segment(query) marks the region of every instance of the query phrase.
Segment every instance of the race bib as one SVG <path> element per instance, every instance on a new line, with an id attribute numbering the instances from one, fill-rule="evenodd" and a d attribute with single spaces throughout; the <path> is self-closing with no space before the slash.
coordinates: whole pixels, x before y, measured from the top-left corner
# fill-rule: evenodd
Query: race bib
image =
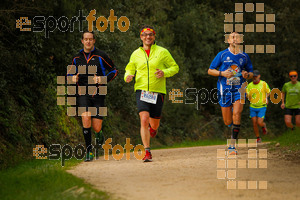
<path id="1" fill-rule="evenodd" d="M 233 64 L 232 64 L 229 69 L 230 71 L 231 72 L 232 72 L 234 76 L 228 79 L 227 78 L 226 84 L 229 85 L 240 85 L 240 77 L 242 76 L 241 71 L 241 69 L 237 66 L 239 65 Z"/>
<path id="2" fill-rule="evenodd" d="M 226 84 L 229 85 L 240 85 L 240 77 L 232 77 L 228 79 L 227 80 Z"/>
<path id="3" fill-rule="evenodd" d="M 150 92 L 151 91 L 146 91 L 142 90 L 141 93 L 140 100 L 148 103 L 155 104 L 156 104 L 157 101 L 158 93 Z"/>

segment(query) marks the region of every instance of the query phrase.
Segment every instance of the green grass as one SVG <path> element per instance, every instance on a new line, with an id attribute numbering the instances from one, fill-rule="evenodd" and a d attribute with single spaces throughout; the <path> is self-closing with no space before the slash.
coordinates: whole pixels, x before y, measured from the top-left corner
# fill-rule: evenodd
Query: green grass
<path id="1" fill-rule="evenodd" d="M 61 161 L 45 160 L 38 160 L 28 161 L 15 167 L 0 171 L 0 195 L 1 199 L 20 199 L 24 200 L 29 199 L 51 199 L 55 200 L 62 199 L 109 199 L 108 195 L 103 192 L 94 189 L 91 185 L 84 183 L 84 181 L 64 171 L 79 163 L 80 161 L 72 159 L 66 162 L 64 167 L 61 166 Z"/>
<path id="2" fill-rule="evenodd" d="M 176 143 L 170 146 L 165 146 L 167 145 L 161 146 L 160 146 L 152 148 L 153 149 L 161 149 L 178 148 L 190 147 L 201 146 L 218 145 L 226 145 L 227 143 L 227 141 L 225 140 L 201 140 L 197 141 L 185 141 L 181 143 Z"/>
<path id="3" fill-rule="evenodd" d="M 280 147 L 286 147 L 293 151 L 300 151 L 300 130 L 299 128 L 293 131 L 288 131 L 283 134 L 277 138 L 276 137 L 275 142 L 272 142 L 272 145 L 275 145 L 276 143 L 280 143 Z"/>

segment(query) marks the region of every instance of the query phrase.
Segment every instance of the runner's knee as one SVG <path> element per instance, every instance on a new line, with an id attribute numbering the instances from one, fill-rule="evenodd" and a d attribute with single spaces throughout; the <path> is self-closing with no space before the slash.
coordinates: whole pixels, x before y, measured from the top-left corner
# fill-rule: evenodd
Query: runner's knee
<path id="1" fill-rule="evenodd" d="M 289 126 L 293 126 L 291 121 L 285 121 L 286 126 L 291 127 Z"/>
<path id="2" fill-rule="evenodd" d="M 140 118 L 142 128 L 143 127 L 148 127 L 149 125 L 149 116 L 141 116 Z"/>
<path id="3" fill-rule="evenodd" d="M 258 120 L 258 125 L 262 127 L 264 126 L 264 123 L 259 121 Z"/>
<path id="4" fill-rule="evenodd" d="M 291 124 L 293 122 L 289 119 L 285 119 L 285 123 L 287 124 Z"/>
<path id="5" fill-rule="evenodd" d="M 93 118 L 92 121 L 92 125 L 95 132 L 97 132 L 101 131 L 102 125 L 102 120 L 97 119 Z"/>
<path id="6" fill-rule="evenodd" d="M 234 111 L 233 113 L 233 117 L 240 117 L 241 116 L 241 112 L 239 111 Z"/>
<path id="7" fill-rule="evenodd" d="M 157 130 L 159 127 L 159 123 L 151 123 L 153 124 L 150 123 L 152 129 Z"/>
<path id="8" fill-rule="evenodd" d="M 84 128 L 90 128 L 91 126 L 91 117 L 86 116 L 82 116 L 82 123 Z"/>
<path id="9" fill-rule="evenodd" d="M 224 124 L 228 126 L 229 125 L 232 123 L 232 120 L 224 119 Z"/>

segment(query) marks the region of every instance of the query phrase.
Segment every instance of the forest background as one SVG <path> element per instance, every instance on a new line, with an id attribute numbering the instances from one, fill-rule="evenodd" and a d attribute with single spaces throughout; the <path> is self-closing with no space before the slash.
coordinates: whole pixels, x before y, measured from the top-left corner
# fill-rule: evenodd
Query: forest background
<path id="1" fill-rule="evenodd" d="M 53 16 L 57 19 L 64 15 L 70 19 L 74 16 L 78 16 L 80 9 L 86 17 L 92 9 L 96 10 L 96 17 L 103 16 L 108 18 L 112 8 L 116 17 L 126 16 L 130 21 L 130 27 L 125 33 L 118 30 L 116 21 L 114 32 L 110 32 L 109 28 L 104 32 L 100 32 L 94 29 L 96 33 L 96 42 L 95 46 L 110 55 L 119 70 L 119 75 L 108 86 L 108 94 L 106 98 L 106 105 L 108 109 L 108 115 L 105 119 L 103 129 L 106 137 L 113 137 L 113 144 L 124 144 L 126 137 L 131 139 L 133 145 L 141 143 L 139 132 L 139 119 L 137 113 L 133 87 L 133 83 L 126 85 L 123 79 L 126 65 L 132 52 L 141 44 L 139 37 L 139 30 L 142 25 L 149 24 L 155 27 L 157 34 L 156 38 L 157 44 L 168 49 L 180 67 L 179 73 L 173 77 L 167 80 L 167 92 L 173 89 L 179 89 L 183 92 L 182 103 L 172 103 L 167 93 L 158 137 L 151 143 L 155 147 L 166 146 L 187 141 L 225 139 L 230 136 L 230 130 L 223 123 L 220 106 L 209 101 L 198 105 L 194 102 L 195 96 L 190 100 L 185 95 L 186 88 L 206 89 L 210 91 L 216 87 L 217 78 L 208 75 L 207 71 L 211 62 L 218 52 L 227 48 L 228 44 L 224 43 L 224 25 L 225 13 L 235 13 L 235 6 L 234 2 L 227 0 L 222 1 L 218 0 L 187 1 L 181 0 L 159 0 L 145 1 L 137 0 L 103 1 L 98 0 L 86 1 L 57 0 L 49 1 L 36 0 L 28 1 L 6 1 L 1 2 L 0 17 L 0 58 L 2 63 L 0 73 L 0 168 L 5 168 L 24 160 L 32 158 L 32 149 L 38 144 L 42 144 L 48 147 L 52 144 L 84 144 L 82 135 L 80 118 L 67 116 L 67 106 L 57 106 L 57 76 L 64 76 L 73 57 L 82 47 L 81 40 L 81 34 L 76 23 L 74 32 L 62 32 L 57 29 L 49 34 L 49 38 L 45 38 L 45 32 L 24 32 L 16 28 L 16 20 L 22 17 L 27 17 L 32 20 L 35 16 Z M 268 83 L 271 89 L 276 88 L 281 89 L 284 83 L 289 81 L 288 71 L 294 69 L 299 71 L 300 21 L 300 8 L 297 0 L 284 0 L 280 1 L 239 1 L 239 3 L 264 3 L 264 14 L 275 14 L 275 32 L 244 33 L 244 45 L 275 45 L 275 53 L 249 53 L 254 69 L 260 70 L 262 79 Z M 278 104 L 270 103 L 267 110 L 266 119 L 271 137 L 279 136 L 286 130 L 283 118 L 283 112 Z M 249 102 L 247 102 L 242 113 L 242 119 L 241 138 L 255 138 L 249 116 Z M 256 24 L 256 12 L 244 12 L 242 24 Z M 193 104 L 185 104 L 186 100 Z M 88 27 L 86 22 L 83 27 Z"/>

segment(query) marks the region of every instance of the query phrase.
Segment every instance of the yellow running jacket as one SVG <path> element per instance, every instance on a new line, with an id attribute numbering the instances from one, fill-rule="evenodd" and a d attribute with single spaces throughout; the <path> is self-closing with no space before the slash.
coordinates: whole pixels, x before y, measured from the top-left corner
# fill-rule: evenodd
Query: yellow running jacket
<path id="1" fill-rule="evenodd" d="M 131 54 L 130 60 L 125 69 L 126 71 L 124 77 L 125 82 L 128 75 L 135 75 L 135 83 L 134 87 L 135 91 L 138 90 L 143 90 L 165 94 L 166 94 L 166 78 L 174 75 L 179 72 L 179 67 L 171 55 L 168 50 L 155 44 L 151 46 L 149 57 L 147 55 L 143 47 L 140 47 Z M 156 78 L 156 69 L 161 69 L 164 73 L 164 77 Z"/>

